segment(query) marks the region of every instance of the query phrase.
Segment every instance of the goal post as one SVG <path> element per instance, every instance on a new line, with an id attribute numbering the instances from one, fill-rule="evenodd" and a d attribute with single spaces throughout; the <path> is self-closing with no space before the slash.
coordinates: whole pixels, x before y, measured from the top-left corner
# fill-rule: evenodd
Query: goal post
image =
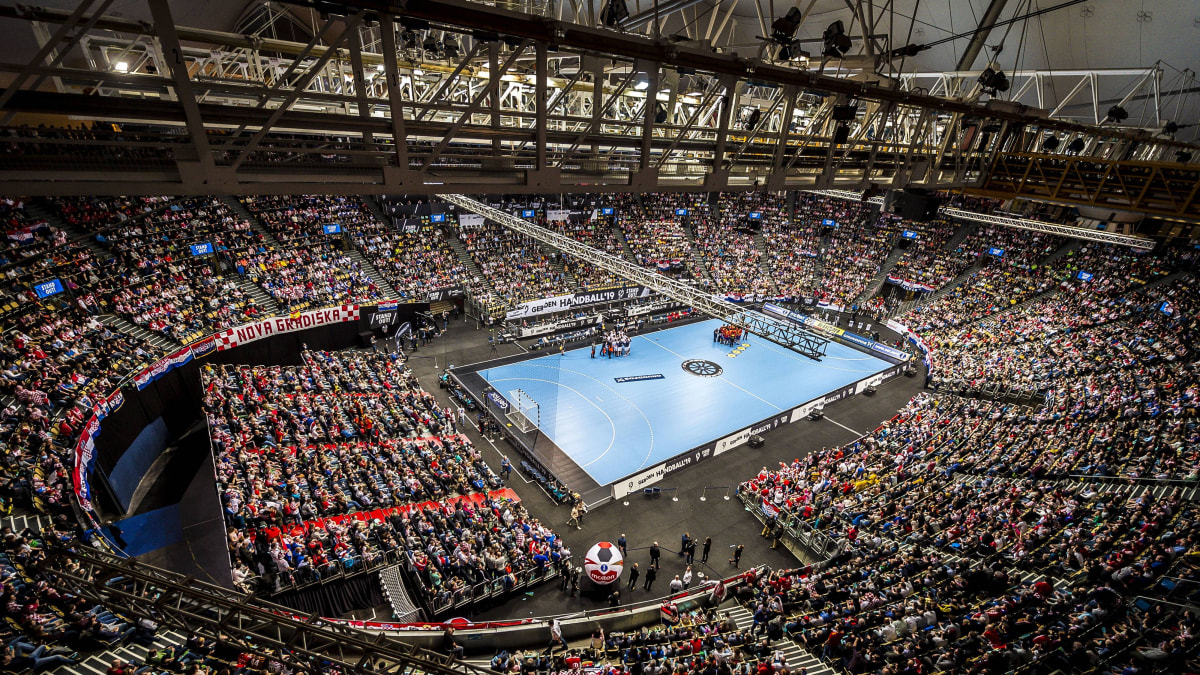
<path id="1" fill-rule="evenodd" d="M 521 388 L 509 392 L 510 408 L 506 415 L 509 422 L 517 429 L 522 432 L 527 432 L 540 427 L 540 406 L 536 400 Z"/>

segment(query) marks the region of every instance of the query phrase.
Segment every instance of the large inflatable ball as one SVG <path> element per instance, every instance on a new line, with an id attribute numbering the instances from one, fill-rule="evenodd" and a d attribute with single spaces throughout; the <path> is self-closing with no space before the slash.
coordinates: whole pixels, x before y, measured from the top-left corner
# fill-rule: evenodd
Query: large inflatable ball
<path id="1" fill-rule="evenodd" d="M 615 582 L 619 577 L 623 569 L 623 557 L 617 546 L 609 542 L 599 542 L 592 546 L 588 551 L 585 557 L 584 566 L 585 571 L 590 579 L 597 584 L 606 585 Z"/>

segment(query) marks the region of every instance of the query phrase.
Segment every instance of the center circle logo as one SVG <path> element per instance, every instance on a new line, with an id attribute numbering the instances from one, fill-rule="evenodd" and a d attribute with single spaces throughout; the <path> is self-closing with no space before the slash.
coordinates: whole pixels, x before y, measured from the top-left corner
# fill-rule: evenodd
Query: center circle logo
<path id="1" fill-rule="evenodd" d="M 681 366 L 684 370 L 694 375 L 702 377 L 715 377 L 722 374 L 723 368 L 718 364 L 712 361 L 697 359 L 690 359 L 683 362 Z"/>

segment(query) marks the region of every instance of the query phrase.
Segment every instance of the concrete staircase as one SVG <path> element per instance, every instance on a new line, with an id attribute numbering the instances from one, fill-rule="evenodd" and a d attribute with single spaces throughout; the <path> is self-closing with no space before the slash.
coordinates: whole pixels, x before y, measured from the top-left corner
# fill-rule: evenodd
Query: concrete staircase
<path id="1" fill-rule="evenodd" d="M 147 341 L 163 353 L 173 353 L 182 348 L 181 344 L 174 340 L 155 332 L 148 331 L 115 314 L 103 314 L 96 317 L 99 322 L 113 329 Z"/>
<path id="2" fill-rule="evenodd" d="M 549 263 L 551 268 L 562 275 L 568 288 L 574 291 L 579 291 L 581 287 L 576 277 L 570 272 L 566 268 L 564 264 L 564 258 L 566 254 L 558 252 L 557 256 L 552 257 Z"/>
<path id="3" fill-rule="evenodd" d="M 771 265 L 771 260 L 765 240 L 760 230 L 753 235 L 754 244 L 760 253 L 759 264 L 762 278 L 768 282 L 770 288 L 778 295 L 779 288 L 774 279 L 774 274 Z"/>
<path id="4" fill-rule="evenodd" d="M 362 253 L 357 247 L 350 247 L 347 252 L 348 257 L 359 265 L 368 275 L 379 289 L 384 298 L 393 299 L 399 298 L 399 294 L 390 283 L 366 257 Z"/>
<path id="5" fill-rule="evenodd" d="M 976 274 L 983 266 L 982 258 L 978 258 L 977 261 L 957 276 L 932 293 L 926 294 L 926 298 L 917 301 L 916 306 L 923 306 L 931 304 L 948 294 Z"/>
<path id="6" fill-rule="evenodd" d="M 363 203 L 375 218 L 389 229 L 393 226 L 391 217 L 387 216 L 378 198 L 374 196 L 366 196 L 361 199 Z"/>
<path id="7" fill-rule="evenodd" d="M 129 643 L 92 654 L 75 664 L 58 668 L 53 672 L 74 675 L 104 675 L 112 662 L 117 659 L 142 665 L 150 650 L 139 644 L 131 642 Z M 171 646 L 184 646 L 188 635 L 175 629 L 159 629 L 152 642 L 155 648 L 162 649 Z M 136 617 L 126 617 L 132 619 Z"/>
<path id="8" fill-rule="evenodd" d="M 972 221 L 959 222 L 959 228 L 945 244 L 942 248 L 947 252 L 952 252 L 968 237 L 972 234 L 977 231 L 979 223 Z"/>
<path id="9" fill-rule="evenodd" d="M 688 266 L 691 271 L 693 276 L 702 283 L 707 285 L 711 288 L 715 288 L 714 279 L 709 271 L 707 259 L 700 254 L 696 236 L 694 226 L 686 226 L 682 228 L 689 245 L 689 255 Z"/>
<path id="10" fill-rule="evenodd" d="M 1070 253 L 1079 249 L 1083 246 L 1084 241 L 1077 239 L 1069 239 L 1065 244 L 1051 253 L 1039 263 L 1039 267 L 1049 267 L 1057 261 Z"/>
<path id="11" fill-rule="evenodd" d="M 235 270 L 231 276 L 236 282 L 242 290 L 254 299 L 255 306 L 265 315 L 280 315 L 283 313 L 282 309 L 270 294 L 258 284 L 254 283 L 244 276 L 237 274 Z"/>
<path id="12" fill-rule="evenodd" d="M 772 642 L 771 649 L 780 651 L 784 654 L 788 668 L 790 672 L 799 672 L 799 668 L 806 668 L 808 675 L 840 675 L 839 671 L 835 669 L 808 651 L 797 642 L 787 636 L 780 640 Z M 750 630 L 753 626 L 753 614 L 747 609 L 739 604 L 734 606 L 728 610 L 731 617 L 736 622 L 738 629 Z"/>
<path id="13" fill-rule="evenodd" d="M 626 238 L 623 228 L 618 224 L 611 225 L 614 239 L 620 244 L 623 256 L 627 261 L 636 263 L 636 256 L 633 251 Z"/>
<path id="14" fill-rule="evenodd" d="M 65 222 L 50 202 L 37 199 L 26 201 L 25 210 L 33 219 L 44 220 L 53 227 L 65 231 L 73 242 L 91 250 L 97 261 L 105 261 L 113 257 L 112 253 L 95 240 L 95 236 Z"/>
<path id="15" fill-rule="evenodd" d="M 478 284 L 490 289 L 492 288 L 490 280 L 485 277 L 480 269 L 455 232 L 451 231 L 447 233 L 446 240 L 450 247 L 462 262 L 471 279 L 478 280 Z"/>
<path id="16" fill-rule="evenodd" d="M 262 224 L 258 218 L 239 200 L 235 197 L 231 196 L 225 196 L 221 198 L 237 217 L 247 220 L 250 224 L 251 229 L 265 236 L 267 243 L 277 244 L 278 242 Z"/>
<path id="17" fill-rule="evenodd" d="M 894 247 L 881 265 L 877 273 L 854 301 L 855 304 L 861 304 L 873 297 L 880 291 L 886 281 L 888 275 L 906 251 L 898 247 Z"/>
<path id="18" fill-rule="evenodd" d="M 0 519 L 0 529 L 9 528 L 15 533 L 19 533 L 26 529 L 40 532 L 45 526 L 51 524 L 51 519 L 49 515 L 34 513 L 7 516 Z"/>

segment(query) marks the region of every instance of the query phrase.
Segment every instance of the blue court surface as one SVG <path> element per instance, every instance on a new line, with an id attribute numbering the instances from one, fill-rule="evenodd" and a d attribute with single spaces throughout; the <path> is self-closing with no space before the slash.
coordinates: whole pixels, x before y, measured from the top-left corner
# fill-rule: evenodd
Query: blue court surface
<path id="1" fill-rule="evenodd" d="M 892 364 L 835 342 L 829 342 L 826 355 L 819 363 L 755 336 L 740 342 L 749 345 L 730 357 L 735 348 L 713 342 L 713 331 L 721 325 L 717 319 L 633 337 L 630 357 L 590 358 L 590 346 L 477 372 L 511 403 L 515 398 L 513 392 L 520 389 L 538 403 L 538 428 L 600 485 L 606 485 L 696 447 L 739 430 L 889 368 Z M 691 366 L 698 375 L 683 368 L 688 360 L 702 361 Z"/>

